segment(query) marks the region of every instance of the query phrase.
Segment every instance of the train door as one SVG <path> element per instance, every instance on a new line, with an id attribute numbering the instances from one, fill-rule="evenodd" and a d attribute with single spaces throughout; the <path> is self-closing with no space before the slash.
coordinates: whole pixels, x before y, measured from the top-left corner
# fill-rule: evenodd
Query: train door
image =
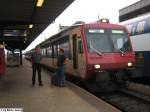
<path id="1" fill-rule="evenodd" d="M 77 44 L 78 48 L 77 46 L 78 50 L 77 48 L 78 54 L 78 73 L 80 77 L 85 78 L 86 72 L 86 62 L 85 55 L 83 51 L 83 43 L 81 39 L 81 36 L 79 36 L 77 42 Z"/>
<path id="2" fill-rule="evenodd" d="M 77 45 L 77 35 L 73 35 L 73 69 L 78 69 L 78 58 Z"/>
<path id="3" fill-rule="evenodd" d="M 84 56 L 82 43 L 81 36 L 79 36 L 79 33 L 78 35 L 74 35 L 72 41 L 73 39 L 73 68 L 74 70 L 73 75 L 75 76 L 79 75 L 77 76 L 80 77 L 84 78 L 85 77 L 86 69 L 86 65 L 85 56 Z"/>

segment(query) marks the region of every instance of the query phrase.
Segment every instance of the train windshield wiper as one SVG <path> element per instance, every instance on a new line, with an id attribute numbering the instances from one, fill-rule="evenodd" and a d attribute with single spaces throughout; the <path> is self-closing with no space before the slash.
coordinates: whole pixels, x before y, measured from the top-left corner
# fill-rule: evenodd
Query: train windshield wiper
<path id="1" fill-rule="evenodd" d="M 120 49 L 117 50 L 119 51 L 123 54 L 125 54 L 125 52 Z"/>
<path id="2" fill-rule="evenodd" d="M 95 51 L 98 55 L 102 56 L 102 53 L 95 48 L 90 44 L 90 48 Z"/>

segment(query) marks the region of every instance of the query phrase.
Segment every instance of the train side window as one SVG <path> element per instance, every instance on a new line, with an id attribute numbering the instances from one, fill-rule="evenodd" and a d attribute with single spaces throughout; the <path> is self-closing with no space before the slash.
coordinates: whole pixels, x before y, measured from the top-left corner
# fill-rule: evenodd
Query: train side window
<path id="1" fill-rule="evenodd" d="M 82 40 L 80 38 L 78 41 L 78 51 L 81 55 L 83 53 Z"/>

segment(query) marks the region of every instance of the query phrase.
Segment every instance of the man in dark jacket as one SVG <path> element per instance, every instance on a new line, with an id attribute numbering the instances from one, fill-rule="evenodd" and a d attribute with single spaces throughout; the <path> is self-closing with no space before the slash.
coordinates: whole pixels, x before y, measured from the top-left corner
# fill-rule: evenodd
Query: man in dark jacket
<path id="1" fill-rule="evenodd" d="M 34 54 L 33 52 L 31 56 L 32 66 L 33 73 L 32 78 L 32 86 L 36 85 L 35 84 L 36 74 L 36 70 L 38 72 L 38 76 L 39 86 L 43 86 L 41 78 L 41 61 L 42 57 L 40 53 L 40 47 L 36 46 L 35 49 Z"/>
<path id="2" fill-rule="evenodd" d="M 56 73 L 58 80 L 58 85 L 61 86 L 65 86 L 65 71 L 66 65 L 65 67 L 67 59 L 65 55 L 64 56 L 64 51 L 61 47 L 59 50 L 59 54 L 57 60 L 57 68 L 58 66 Z"/>

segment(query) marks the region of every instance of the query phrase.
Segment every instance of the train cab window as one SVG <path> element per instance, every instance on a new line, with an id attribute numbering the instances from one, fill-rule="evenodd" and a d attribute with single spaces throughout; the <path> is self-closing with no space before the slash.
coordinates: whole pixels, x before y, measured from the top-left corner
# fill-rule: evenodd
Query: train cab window
<path id="1" fill-rule="evenodd" d="M 81 55 L 83 53 L 82 40 L 80 38 L 78 41 L 78 51 Z"/>
<path id="2" fill-rule="evenodd" d="M 97 53 L 102 52 L 112 52 L 112 47 L 110 43 L 111 43 L 111 41 L 109 37 L 109 33 L 108 30 L 104 29 L 95 29 L 91 28 L 93 29 L 86 29 L 86 33 L 87 45 L 89 52 L 92 53 L 99 52 Z"/>
<path id="3" fill-rule="evenodd" d="M 131 47 L 127 32 L 126 32 L 122 30 L 112 30 L 111 33 L 111 38 L 113 42 L 114 48 L 115 51 L 119 51 L 124 52 L 131 51 Z"/>

